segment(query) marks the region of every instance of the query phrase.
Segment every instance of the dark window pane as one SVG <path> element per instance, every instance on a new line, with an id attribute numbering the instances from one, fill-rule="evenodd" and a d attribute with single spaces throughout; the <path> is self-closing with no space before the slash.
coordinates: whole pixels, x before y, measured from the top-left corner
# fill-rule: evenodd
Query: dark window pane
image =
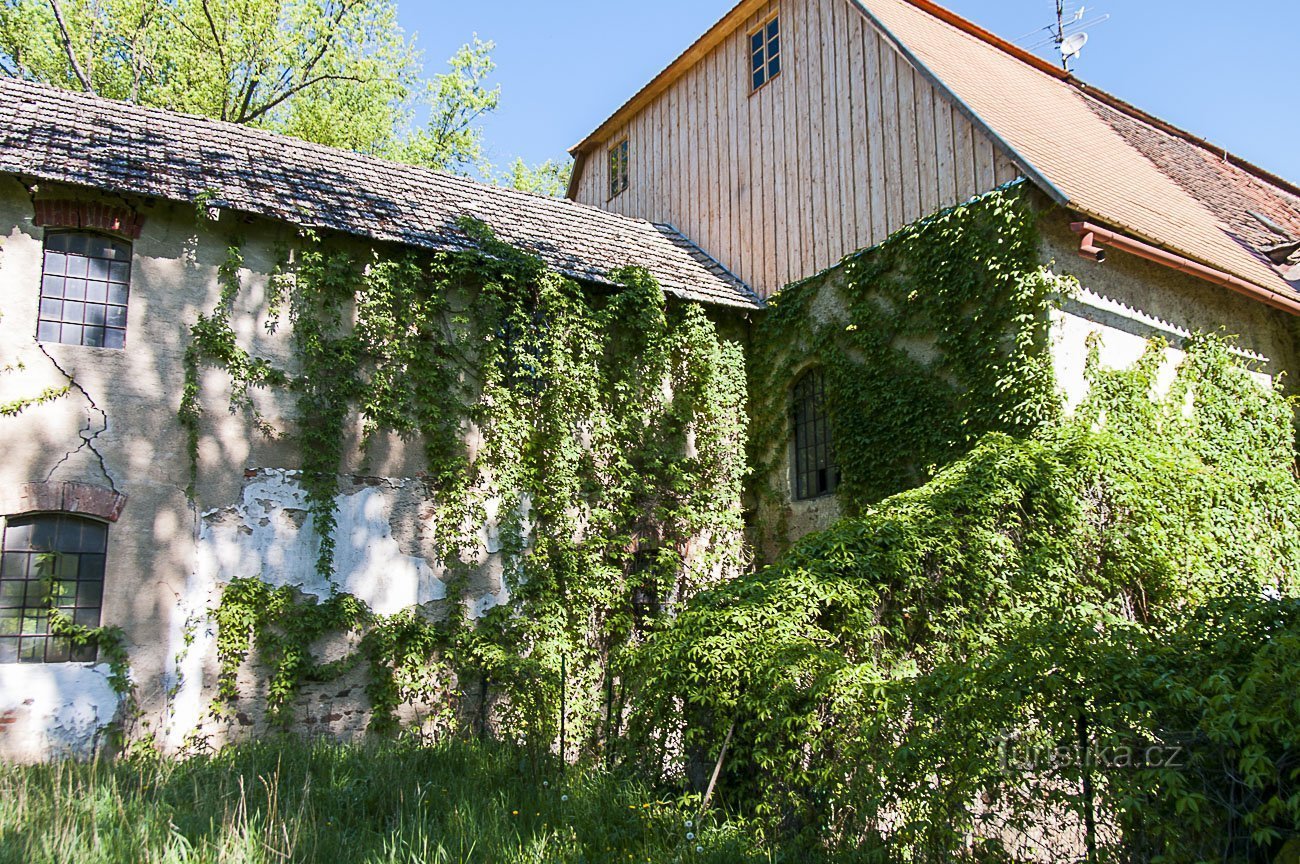
<path id="1" fill-rule="evenodd" d="M 753 88 L 758 89 L 764 82 L 764 77 L 762 71 L 753 73 Z"/>
<path id="2" fill-rule="evenodd" d="M 105 339 L 105 331 L 103 327 L 87 325 L 83 331 L 82 344 L 89 347 L 104 347 Z"/>
<path id="3" fill-rule="evenodd" d="M 0 637 L 10 637 L 19 635 L 22 615 L 22 610 L 17 608 L 0 608 Z"/>
<path id="4" fill-rule="evenodd" d="M 0 608 L 17 608 L 23 606 L 25 593 L 25 580 L 21 581 L 14 579 L 0 580 Z"/>
<path id="5" fill-rule="evenodd" d="M 53 638 L 48 641 L 47 646 L 45 660 L 47 662 L 67 662 L 70 658 L 70 644 L 67 639 Z"/>
<path id="6" fill-rule="evenodd" d="M 57 537 L 57 517 L 45 517 L 32 520 L 31 532 L 29 540 L 29 548 L 34 550 L 47 551 L 54 551 Z"/>
<path id="7" fill-rule="evenodd" d="M 102 305 L 87 303 L 84 310 L 84 320 L 86 324 L 91 325 L 102 326 L 105 322 L 106 312 L 106 308 Z"/>
<path id="8" fill-rule="evenodd" d="M 751 35 L 751 52 L 761 52 L 763 45 L 763 35 L 761 31 L 757 31 Z"/>
<path id="9" fill-rule="evenodd" d="M 110 283 L 108 291 L 108 302 L 116 305 L 125 306 L 127 302 L 127 287 L 123 284 Z"/>
<path id="10" fill-rule="evenodd" d="M 89 258 L 87 266 L 87 274 L 88 278 L 98 280 L 108 280 L 110 271 L 109 262 L 102 258 Z"/>
<path id="11" fill-rule="evenodd" d="M 110 280 L 124 284 L 129 281 L 130 269 L 129 263 L 124 261 L 114 261 L 110 267 Z"/>
<path id="12" fill-rule="evenodd" d="M 95 521 L 82 519 L 80 523 L 80 541 L 78 551 L 85 552 L 102 553 L 106 550 L 107 542 L 107 524 Z"/>
<path id="13" fill-rule="evenodd" d="M 90 236 L 85 234 L 66 234 L 67 242 L 66 249 L 71 253 L 83 256 L 88 253 Z"/>
<path id="14" fill-rule="evenodd" d="M 99 626 L 100 618 L 100 610 L 97 608 L 88 608 L 84 609 L 77 609 L 74 614 L 73 620 L 76 625 L 95 628 Z"/>
<path id="15" fill-rule="evenodd" d="M 126 323 L 126 308 L 122 306 L 107 306 L 106 310 L 105 325 L 112 327 L 124 327 Z"/>
<path id="16" fill-rule="evenodd" d="M 777 37 L 779 30 L 779 18 L 774 18 L 767 24 L 767 35 L 769 40 L 773 40 Z"/>
<path id="17" fill-rule="evenodd" d="M 41 639 L 23 639 L 19 641 L 18 656 L 18 662 L 43 662 L 43 650 L 45 641 L 42 637 Z"/>
<path id="18" fill-rule="evenodd" d="M 0 663 L 13 663 L 17 661 L 18 655 L 18 640 L 15 638 L 0 638 Z"/>
<path id="19" fill-rule="evenodd" d="M 780 57 L 774 57 L 769 61 L 768 68 L 768 77 L 775 77 L 780 71 Z"/>
<path id="20" fill-rule="evenodd" d="M 95 646 L 91 645 L 75 646 L 74 644 L 71 654 L 71 662 L 95 662 L 97 651 Z"/>
<path id="21" fill-rule="evenodd" d="M 68 235 L 64 234 L 57 233 L 47 235 L 45 245 L 47 250 L 54 250 L 63 251 L 67 249 Z"/>
<path id="22" fill-rule="evenodd" d="M 93 611 L 98 619 L 98 609 L 102 600 L 102 582 L 96 580 L 92 581 L 83 581 L 78 583 L 76 602 L 79 607 L 96 607 L 93 609 L 85 609 L 81 611 Z"/>
<path id="23" fill-rule="evenodd" d="M 761 52 L 752 56 L 752 70 L 757 71 L 762 70 L 764 63 L 764 58 Z"/>
<path id="24" fill-rule="evenodd" d="M 113 349 L 120 349 L 124 348 L 125 340 L 125 334 L 124 330 L 116 329 L 106 329 L 104 336 L 104 342 L 103 347 Z"/>

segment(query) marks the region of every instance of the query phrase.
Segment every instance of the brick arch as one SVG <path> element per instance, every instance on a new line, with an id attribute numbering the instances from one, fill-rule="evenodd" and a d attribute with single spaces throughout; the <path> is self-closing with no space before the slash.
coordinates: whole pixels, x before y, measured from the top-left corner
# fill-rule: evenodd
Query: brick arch
<path id="1" fill-rule="evenodd" d="M 118 520 L 127 502 L 127 496 L 108 487 L 95 484 L 72 481 L 39 481 L 0 486 L 0 515 L 15 516 L 38 512 L 62 512 L 90 516 L 113 522 Z"/>
<path id="2" fill-rule="evenodd" d="M 34 221 L 36 225 L 49 228 L 86 229 L 98 230 L 115 233 L 134 240 L 139 238 L 145 218 L 127 207 L 113 204 L 58 198 L 58 199 L 36 199 Z"/>

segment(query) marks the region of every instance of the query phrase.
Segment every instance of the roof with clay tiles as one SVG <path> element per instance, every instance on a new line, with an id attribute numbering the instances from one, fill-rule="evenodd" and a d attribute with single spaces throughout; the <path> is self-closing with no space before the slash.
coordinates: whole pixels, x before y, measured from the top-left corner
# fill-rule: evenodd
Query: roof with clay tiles
<path id="1" fill-rule="evenodd" d="M 762 305 L 752 291 L 732 274 L 712 266 L 675 231 L 584 205 L 493 186 L 423 168 L 365 156 L 251 128 L 0 77 L 0 173 L 190 203 L 211 198 L 221 206 L 306 227 L 331 230 L 433 250 L 469 249 L 474 243 L 457 225 L 466 216 L 487 223 L 501 240 L 537 255 L 556 271 L 587 282 L 610 284 L 612 270 L 629 265 L 642 265 L 654 275 L 666 293 L 704 303 L 752 309 Z"/>

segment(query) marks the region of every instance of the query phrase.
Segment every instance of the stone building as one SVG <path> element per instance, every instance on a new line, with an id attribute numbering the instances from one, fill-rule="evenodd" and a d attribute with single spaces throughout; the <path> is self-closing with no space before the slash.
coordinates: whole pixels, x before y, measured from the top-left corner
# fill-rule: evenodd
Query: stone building
<path id="1" fill-rule="evenodd" d="M 93 751 L 122 706 L 107 663 L 50 634 L 33 568 L 44 551 L 76 559 L 64 608 L 77 623 L 121 626 L 139 708 L 165 745 L 178 747 L 201 723 L 212 697 L 215 658 L 208 616 L 224 585 L 250 574 L 318 597 L 346 590 L 381 615 L 448 604 L 447 573 L 429 537 L 430 509 L 418 446 L 392 435 L 362 461 L 348 456 L 339 488 L 333 580 L 321 581 L 298 453 L 260 435 L 248 413 L 227 413 L 233 381 L 217 370 L 202 371 L 206 416 L 192 489 L 185 430 L 178 418 L 193 326 L 222 300 L 222 266 L 235 234 L 243 257 L 229 323 L 243 351 L 292 365 L 288 335 L 266 327 L 274 272 L 305 228 L 341 246 L 452 251 L 477 248 L 467 216 L 593 293 L 608 290 L 625 264 L 645 267 L 675 304 L 697 304 L 743 343 L 769 297 L 791 283 L 825 293 L 832 308 L 845 260 L 944 209 L 1018 182 L 1038 224 L 1042 265 L 1082 286 L 1051 310 L 1049 357 L 1067 406 L 1082 395 L 1085 342 L 1095 332 L 1108 365 L 1132 363 L 1154 336 L 1166 339 L 1171 371 L 1189 334 L 1224 330 L 1266 379 L 1296 369 L 1295 316 L 1300 310 L 1300 189 L 1134 108 L 924 0 L 744 0 L 576 148 L 571 201 L 548 200 L 231 125 L 0 79 L 0 332 L 9 373 L 0 377 L 4 567 L 0 572 L 0 754 L 14 759 Z M 834 435 L 812 361 L 778 394 L 790 411 L 785 435 L 757 444 L 780 457 L 773 476 L 792 538 L 836 517 Z M 459 599 L 471 620 L 509 599 L 497 513 L 480 524 L 478 567 Z M 364 728 L 364 706 L 321 696 L 322 728 L 342 735 Z M 290 402 L 252 393 L 258 415 L 279 428 L 297 423 Z"/>

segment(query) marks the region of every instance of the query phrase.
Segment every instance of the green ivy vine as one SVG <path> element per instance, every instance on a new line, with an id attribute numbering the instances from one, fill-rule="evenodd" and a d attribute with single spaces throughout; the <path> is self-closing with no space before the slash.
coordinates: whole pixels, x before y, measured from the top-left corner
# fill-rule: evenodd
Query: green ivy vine
<path id="1" fill-rule="evenodd" d="M 787 455 L 776 443 L 788 440 L 790 385 L 805 367 L 822 367 L 835 449 L 842 476 L 838 494 L 848 513 L 921 482 L 965 452 L 985 433 L 1025 434 L 1059 412 L 1047 345 L 1052 305 L 1073 287 L 1040 264 L 1036 215 L 1020 185 L 1010 185 L 902 228 L 879 246 L 848 256 L 837 268 L 787 288 L 773 298 L 754 332 L 751 368 L 753 462 L 760 500 L 774 508 L 784 497 L 778 481 Z"/>
<path id="2" fill-rule="evenodd" d="M 451 608 L 377 617 L 341 594 L 310 604 L 287 589 L 266 589 L 253 575 L 229 585 L 217 611 L 223 702 L 236 699 L 235 672 L 253 649 L 270 670 L 270 708 L 283 720 L 300 682 L 336 672 L 310 661 L 309 644 L 327 631 L 357 631 L 369 666 L 374 728 L 391 727 L 397 706 L 421 691 L 419 666 L 445 668 L 445 683 L 476 680 L 495 727 L 528 742 L 550 746 L 562 721 L 577 746 L 596 743 L 624 649 L 649 628 L 637 599 L 648 595 L 657 614 L 742 566 L 740 493 L 745 467 L 745 374 L 742 347 L 696 304 L 670 301 L 644 269 L 620 270 L 611 289 L 583 286 L 496 239 L 484 225 L 465 220 L 461 226 L 477 245 L 474 251 L 434 254 L 366 248 L 304 231 L 268 287 L 269 329 L 286 320 L 293 361 L 283 367 L 239 348 L 230 319 L 241 259 L 235 246 L 222 270 L 219 305 L 194 326 L 181 416 L 197 456 L 201 367 L 211 364 L 231 375 L 231 410 L 250 409 L 249 388 L 272 388 L 290 395 L 296 408 L 293 429 L 274 431 L 297 444 L 311 516 L 320 544 L 318 572 L 332 578 L 336 501 L 345 467 L 381 433 L 394 433 L 420 447 L 438 561 L 447 573 Z M 484 565 L 479 526 L 493 524 L 508 601 L 471 622 L 467 614 L 469 581 Z M 360 421 L 360 452 L 352 455 L 349 430 Z"/>

